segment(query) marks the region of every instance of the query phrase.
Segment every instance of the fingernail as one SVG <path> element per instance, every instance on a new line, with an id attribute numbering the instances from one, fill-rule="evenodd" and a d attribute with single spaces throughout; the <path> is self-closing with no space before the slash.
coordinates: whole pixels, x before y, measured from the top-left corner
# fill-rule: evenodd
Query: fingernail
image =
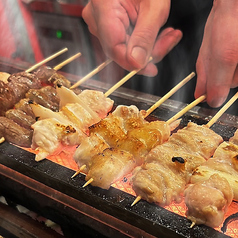
<path id="1" fill-rule="evenodd" d="M 139 63 L 139 64 L 144 66 L 145 62 L 146 62 L 147 52 L 142 48 L 137 46 L 133 48 L 132 51 L 131 55 L 135 60 L 135 61 Z"/>
<path id="2" fill-rule="evenodd" d="M 218 98 L 211 101 L 210 106 L 216 108 L 222 106 L 223 102 L 224 103 L 226 99 L 226 97 L 220 97 L 222 98 Z"/>

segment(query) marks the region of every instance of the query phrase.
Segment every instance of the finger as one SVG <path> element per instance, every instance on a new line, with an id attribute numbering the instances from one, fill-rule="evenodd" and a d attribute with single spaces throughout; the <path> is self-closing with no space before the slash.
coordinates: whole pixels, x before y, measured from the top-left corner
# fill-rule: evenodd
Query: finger
<path id="1" fill-rule="evenodd" d="M 97 26 L 95 21 L 93 8 L 91 2 L 89 2 L 84 8 L 82 12 L 82 16 L 87 25 L 90 32 L 92 34 L 96 36 L 97 36 Z"/>
<path id="2" fill-rule="evenodd" d="M 153 62 L 158 62 L 162 60 L 174 47 L 178 44 L 182 37 L 182 32 L 179 30 L 175 30 L 172 28 L 167 28 L 163 31 L 162 31 L 155 43 L 154 47 L 152 51 Z"/>
<path id="3" fill-rule="evenodd" d="M 127 57 L 129 62 L 136 68 L 141 68 L 145 67 L 145 66 L 148 61 L 155 43 L 156 38 L 158 33 L 160 29 L 164 24 L 168 17 L 170 5 L 170 1 L 166 0 L 161 1 L 151 0 L 141 1 L 141 2 L 138 14 L 137 22 L 136 23 L 135 28 L 129 40 L 128 45 Z M 149 5 L 148 2 L 149 1 Z"/>

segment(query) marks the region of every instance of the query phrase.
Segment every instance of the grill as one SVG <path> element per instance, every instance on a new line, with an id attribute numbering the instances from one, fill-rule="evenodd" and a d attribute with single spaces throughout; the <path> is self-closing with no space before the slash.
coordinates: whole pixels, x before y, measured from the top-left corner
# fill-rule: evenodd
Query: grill
<path id="1" fill-rule="evenodd" d="M 1 194 L 12 201 L 22 205 L 57 223 L 63 227 L 71 227 L 71 229 L 88 235 L 100 237 L 200 237 L 219 238 L 233 236 L 237 233 L 238 223 L 234 222 L 229 225 L 226 235 L 219 231 L 205 226 L 197 226 L 190 228 L 191 222 L 183 216 L 184 210 L 184 206 L 180 204 L 163 208 L 155 204 L 151 204 L 145 201 L 141 201 L 131 208 L 131 204 L 135 198 L 133 195 L 118 188 L 116 183 L 108 190 L 104 190 L 90 185 L 84 188 L 81 187 L 85 182 L 85 175 L 81 174 L 71 180 L 71 177 L 77 168 L 70 161 L 60 162 L 60 158 L 57 163 L 50 160 L 44 160 L 40 162 L 35 162 L 34 155 L 28 151 L 5 142 L 0 147 L 0 188 Z M 147 109 L 160 98 L 156 96 L 150 95 L 128 89 L 122 87 L 113 93 L 110 97 L 114 100 L 116 105 L 135 105 L 141 109 Z M 236 116 L 224 114 L 217 123 L 213 125 L 212 129 L 219 134 L 226 140 L 230 138 L 238 127 L 238 120 Z M 186 125 L 188 121 L 192 121 L 198 124 L 204 124 L 217 112 L 214 110 L 206 109 L 197 106 L 187 113 L 182 119 L 181 126 Z M 157 119 L 164 120 L 168 119 L 186 105 L 182 103 L 168 99 L 163 105 L 156 109 L 150 119 L 151 120 Z M 4 59 L 0 59 L 0 71 L 10 72 L 11 73 L 26 69 L 28 65 L 22 62 L 17 63 Z M 93 80 L 89 80 L 82 86 L 86 88 L 100 90 L 105 92 L 111 86 L 101 82 Z M 68 74 L 64 75 L 74 83 L 79 79 L 76 76 Z M 238 206 L 234 201 L 230 213 L 236 213 Z M 126 179 L 120 183 L 126 183 Z"/>

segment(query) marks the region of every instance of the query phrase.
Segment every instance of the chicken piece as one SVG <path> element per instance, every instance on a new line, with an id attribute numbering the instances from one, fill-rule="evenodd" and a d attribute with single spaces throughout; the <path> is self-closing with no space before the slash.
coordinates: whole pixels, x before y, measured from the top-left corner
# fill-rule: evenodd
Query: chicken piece
<path id="1" fill-rule="evenodd" d="M 236 145 L 230 142 L 223 142 L 223 143 L 219 145 L 212 158 L 211 158 L 201 165 L 195 169 L 195 170 L 192 175 L 190 182 L 192 183 L 196 183 L 200 182 L 200 183 L 206 180 L 212 175 L 217 173 L 221 177 L 225 178 L 229 183 L 233 190 L 234 196 L 234 200 L 238 201 L 238 189 L 237 185 L 238 181 L 238 159 L 237 161 L 238 155 L 238 145 Z M 230 140 L 233 141 L 233 139 Z"/>
<path id="2" fill-rule="evenodd" d="M 128 131 L 128 136 L 136 138 L 145 144 L 146 148 L 148 152 L 153 148 L 158 145 L 163 143 L 169 139 L 170 133 L 170 129 L 169 125 L 165 122 L 161 121 L 151 121 L 153 122 L 143 124 L 141 127 Z"/>
<path id="3" fill-rule="evenodd" d="M 218 145 L 222 142 L 222 138 L 206 126 L 199 126 L 193 123 L 189 123 L 188 126 L 171 135 L 168 141 L 152 149 L 145 158 L 145 164 L 139 169 L 134 171 L 132 179 L 133 189 L 137 192 L 135 193 L 148 201 L 151 201 L 161 203 L 161 205 L 167 205 L 174 201 L 180 200 L 181 191 L 183 191 L 187 182 L 188 182 L 192 173 L 195 168 L 205 162 L 205 161 L 209 155 L 213 154 Z M 155 178 L 151 174 L 157 173 Z M 143 179 L 146 175 L 150 179 Z M 179 183 L 178 187 L 172 183 Z M 164 196 L 160 198 L 158 194 L 162 194 Z M 172 194 L 171 191 L 169 186 L 172 186 Z M 174 182 L 170 183 L 169 184 L 169 179 Z M 160 182 L 157 182 L 157 176 Z M 201 132 L 199 132 L 199 128 L 201 128 Z M 163 178 L 165 182 L 161 182 Z M 150 190 L 146 189 L 148 186 Z M 156 186 L 162 184 L 158 187 Z M 158 164 L 158 166 L 154 165 Z"/>
<path id="4" fill-rule="evenodd" d="M 114 102 L 114 101 L 104 95 L 104 93 L 99 91 L 93 90 L 83 90 L 78 96 L 82 101 L 94 111 L 97 113 L 100 118 L 104 118 L 107 116 L 108 112 L 110 112 L 113 106 Z"/>
<path id="5" fill-rule="evenodd" d="M 144 199 L 149 202 L 153 202 L 158 203 L 162 206 L 169 205 L 172 201 L 181 202 L 181 196 L 185 186 L 184 171 L 183 167 L 179 166 L 177 167 L 175 163 L 171 163 L 171 167 L 164 166 L 163 164 L 155 163 L 146 163 L 141 166 L 141 168 L 137 167 L 133 172 L 133 176 L 132 181 L 134 191 Z"/>
<path id="6" fill-rule="evenodd" d="M 116 116 L 116 118 L 111 115 L 109 115 L 109 116 L 102 120 L 96 124 L 93 125 L 90 129 L 90 133 L 96 133 L 102 137 L 109 145 L 111 147 L 116 147 L 119 141 L 124 139 L 126 138 L 126 134 L 123 131 L 119 125 L 120 125 L 120 121 Z"/>
<path id="7" fill-rule="evenodd" d="M 7 111 L 5 115 L 6 117 L 12 120 L 21 126 L 27 129 L 31 130 L 31 125 L 35 123 L 36 121 L 35 119 L 28 115 L 24 112 L 18 109 L 11 109 Z"/>
<path id="8" fill-rule="evenodd" d="M 70 125 L 66 125 L 59 123 L 61 122 L 54 118 L 50 118 L 48 119 L 40 120 L 33 124 L 32 127 L 34 130 L 32 142 L 32 149 L 36 149 L 40 152 L 36 155 L 35 161 L 39 161 L 43 159 L 47 156 L 53 153 L 56 153 L 57 149 L 60 148 L 61 143 L 64 145 L 75 145 L 81 143 L 81 142 L 86 136 L 87 135 L 83 136 L 83 134 L 79 134 L 77 130 L 73 127 Z"/>
<path id="9" fill-rule="evenodd" d="M 204 224 L 211 227 L 217 227 L 223 222 L 225 213 L 226 213 L 228 207 L 231 203 L 233 198 L 233 193 L 232 189 L 230 185 L 226 179 L 221 177 L 217 174 L 213 174 L 209 179 L 204 181 L 200 183 L 192 184 L 188 185 L 184 192 L 185 197 L 185 201 L 187 208 L 186 214 L 188 219 L 190 219 L 193 223 L 198 224 Z"/>
<path id="10" fill-rule="evenodd" d="M 94 156 L 91 160 L 89 164 L 89 169 L 88 173 L 86 177 L 86 181 L 90 180 L 88 179 L 93 179 L 92 185 L 95 186 L 105 189 L 109 189 L 111 184 L 117 181 L 123 177 L 126 174 L 130 173 L 135 166 L 135 161 L 132 154 L 122 150 L 114 148 L 107 148 L 101 153 Z"/>
<path id="11" fill-rule="evenodd" d="M 112 112 L 112 116 L 115 117 L 119 118 L 121 120 L 120 123 L 121 123 L 120 126 L 124 131 L 126 133 L 130 130 L 141 127 L 144 123 L 147 123 L 147 121 L 145 121 L 143 115 L 143 111 L 139 111 L 139 109 L 135 106 L 134 105 L 128 106 L 120 105 L 116 107 L 116 109 Z"/>
<path id="12" fill-rule="evenodd" d="M 118 149 L 124 150 L 132 154 L 133 155 L 136 162 L 136 165 L 141 165 L 144 161 L 144 159 L 148 151 L 145 145 L 138 139 L 134 137 L 131 137 L 127 136 L 123 139 L 118 141 L 117 146 Z"/>
<path id="13" fill-rule="evenodd" d="M 5 117 L 0 117 L 0 138 L 3 137 L 9 142 L 17 145 L 29 148 L 31 147 L 33 132 L 33 130 L 25 129 L 27 128 L 22 127 L 13 121 Z"/>
<path id="14" fill-rule="evenodd" d="M 217 134 L 205 125 L 200 126 L 194 123 L 190 122 L 189 122 L 187 126 L 184 128 L 179 130 L 170 137 L 169 141 L 180 146 L 185 151 L 195 153 L 202 156 L 202 157 L 207 159 L 211 157 L 215 151 L 218 146 L 223 140 L 221 136 Z"/>
<path id="15" fill-rule="evenodd" d="M 109 148 L 109 146 L 103 138 L 97 134 L 93 133 L 91 133 L 89 137 L 85 138 L 78 147 L 75 152 L 73 157 L 76 162 L 79 166 L 80 168 L 82 165 L 86 165 L 84 172 L 87 172 L 88 168 L 88 164 L 90 163 L 91 158 L 97 154 L 101 153 L 107 148 Z"/>

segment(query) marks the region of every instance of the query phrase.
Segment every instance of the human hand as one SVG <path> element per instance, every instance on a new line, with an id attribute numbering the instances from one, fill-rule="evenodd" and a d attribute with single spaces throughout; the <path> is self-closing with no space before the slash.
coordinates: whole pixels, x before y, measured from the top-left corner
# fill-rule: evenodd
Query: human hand
<path id="1" fill-rule="evenodd" d="M 157 67 L 154 65 L 161 60 L 178 43 L 182 37 L 182 34 L 180 30 L 175 30 L 172 28 L 165 28 L 158 36 L 158 33 L 167 20 L 170 9 L 170 0 L 91 0 L 86 6 L 83 11 L 83 17 L 88 26 L 90 32 L 98 38 L 106 55 L 126 70 L 131 71 L 135 69 L 145 68 L 139 73 L 149 76 L 155 76 L 157 73 Z M 148 62 L 151 55 L 153 57 L 153 61 L 149 63 Z"/>
<path id="2" fill-rule="evenodd" d="M 214 0 L 214 4 L 207 21 L 205 28 L 203 40 L 200 50 L 196 65 L 197 77 L 197 83 L 195 91 L 195 99 L 204 94 L 207 94 L 207 103 L 212 107 L 218 107 L 222 105 L 228 96 L 230 89 L 238 86 L 238 72 L 237 68 L 238 60 L 238 14 L 238 1 L 234 0 Z"/>

